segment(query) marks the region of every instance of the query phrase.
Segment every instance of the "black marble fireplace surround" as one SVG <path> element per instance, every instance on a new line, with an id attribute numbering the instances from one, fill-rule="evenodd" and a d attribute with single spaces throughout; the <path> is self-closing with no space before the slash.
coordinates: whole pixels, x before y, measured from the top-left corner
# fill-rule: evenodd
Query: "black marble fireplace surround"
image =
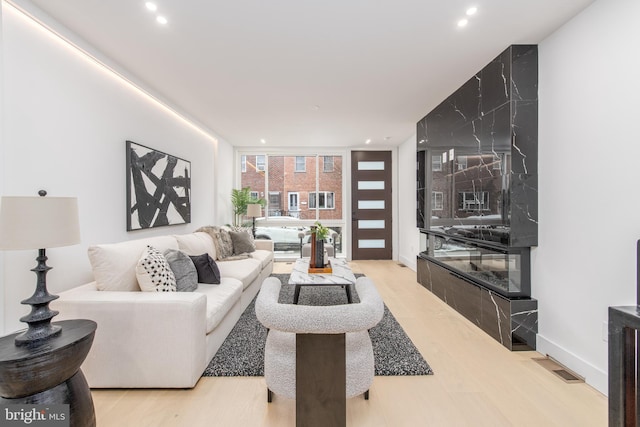
<path id="1" fill-rule="evenodd" d="M 417 226 L 421 231 L 421 251 L 418 257 L 418 281 L 424 286 L 510 349 L 534 348 L 537 329 L 537 301 L 530 298 L 529 247 L 537 245 L 538 206 L 537 201 L 537 153 L 538 131 L 537 90 L 538 80 L 537 45 L 512 45 L 499 55 L 417 123 Z"/>

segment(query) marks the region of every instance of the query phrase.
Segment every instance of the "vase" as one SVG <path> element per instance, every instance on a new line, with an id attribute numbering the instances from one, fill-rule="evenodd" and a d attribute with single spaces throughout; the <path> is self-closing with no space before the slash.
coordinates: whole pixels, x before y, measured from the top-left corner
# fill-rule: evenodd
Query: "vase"
<path id="1" fill-rule="evenodd" d="M 315 264 L 316 268 L 320 268 L 324 267 L 324 240 L 316 240 L 315 242 L 316 246 L 315 251 Z"/>

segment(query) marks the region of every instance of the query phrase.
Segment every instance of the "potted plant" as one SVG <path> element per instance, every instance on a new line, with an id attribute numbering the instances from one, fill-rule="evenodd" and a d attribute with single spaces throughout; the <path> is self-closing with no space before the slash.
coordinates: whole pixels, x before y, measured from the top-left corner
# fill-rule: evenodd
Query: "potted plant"
<path id="1" fill-rule="evenodd" d="M 259 204 L 263 206 L 266 204 L 265 200 L 261 198 L 257 199 L 251 196 L 251 191 L 250 187 L 245 187 L 241 189 L 232 189 L 231 199 L 233 207 L 234 215 L 234 225 L 237 226 L 241 225 L 241 219 L 243 215 L 246 215 L 247 211 L 247 205 L 252 204 Z"/>
<path id="2" fill-rule="evenodd" d="M 324 226 L 317 220 L 312 228 L 312 232 L 315 237 L 315 242 L 311 243 L 315 245 L 315 266 L 319 268 L 324 267 L 324 241 L 328 238 L 330 233 L 330 229 Z"/>

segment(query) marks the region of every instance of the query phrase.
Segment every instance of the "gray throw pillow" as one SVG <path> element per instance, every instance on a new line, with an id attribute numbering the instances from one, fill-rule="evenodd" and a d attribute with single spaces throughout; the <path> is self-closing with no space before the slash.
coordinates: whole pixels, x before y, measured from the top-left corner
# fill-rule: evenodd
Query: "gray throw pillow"
<path id="1" fill-rule="evenodd" d="M 243 231 L 229 231 L 233 245 L 233 254 L 236 255 L 253 252 L 256 250 L 255 245 L 251 239 L 251 236 L 247 233 Z"/>
<path id="2" fill-rule="evenodd" d="M 163 253 L 168 262 L 170 267 L 173 272 L 176 279 L 176 290 L 179 292 L 192 292 L 197 289 L 198 277 L 196 268 L 190 257 L 181 251 L 173 249 L 168 249 Z"/>

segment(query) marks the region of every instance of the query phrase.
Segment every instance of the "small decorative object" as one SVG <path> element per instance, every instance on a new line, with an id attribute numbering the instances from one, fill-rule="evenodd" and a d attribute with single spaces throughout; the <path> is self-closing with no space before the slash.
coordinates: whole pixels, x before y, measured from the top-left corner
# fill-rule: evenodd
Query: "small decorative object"
<path id="1" fill-rule="evenodd" d="M 130 141 L 126 141 L 127 175 L 126 201 L 127 205 L 127 231 L 179 224 L 190 223 L 190 200 L 191 166 L 190 162 Z"/>
<path id="2" fill-rule="evenodd" d="M 260 217 L 262 212 L 262 208 L 261 204 L 248 204 L 247 207 L 247 211 L 246 215 L 252 218 L 252 230 L 253 236 L 255 239 L 256 231 L 256 227 L 255 225 L 256 217 Z"/>
<path id="3" fill-rule="evenodd" d="M 327 252 L 324 248 L 324 241 L 329 235 L 330 229 L 324 226 L 317 220 L 311 228 L 311 237 L 310 241 L 311 245 L 311 253 L 309 269 L 309 273 L 331 273 L 332 271 L 328 258 Z"/>
<path id="4" fill-rule="evenodd" d="M 315 245 L 316 237 L 316 226 L 311 226 L 310 239 L 310 245 L 311 249 L 310 256 L 310 261 L 309 266 L 311 272 L 311 269 L 316 268 L 316 243 Z M 322 266 L 317 266 L 320 267 Z"/>
<path id="5" fill-rule="evenodd" d="M 28 324 L 28 329 L 15 338 L 16 345 L 20 346 L 42 341 L 60 335 L 61 326 L 51 325 L 51 319 L 59 313 L 49 309 L 49 303 L 59 297 L 49 294 L 46 285 L 46 274 L 51 268 L 46 263 L 45 248 L 67 246 L 80 243 L 77 198 L 61 197 L 44 197 L 47 191 L 41 190 L 38 197 L 3 197 L 0 206 L 0 249 L 9 250 L 17 250 L 38 249 L 37 266 L 33 270 L 37 277 L 36 289 L 33 295 L 21 303 L 32 306 L 31 313 L 19 319 Z"/>

